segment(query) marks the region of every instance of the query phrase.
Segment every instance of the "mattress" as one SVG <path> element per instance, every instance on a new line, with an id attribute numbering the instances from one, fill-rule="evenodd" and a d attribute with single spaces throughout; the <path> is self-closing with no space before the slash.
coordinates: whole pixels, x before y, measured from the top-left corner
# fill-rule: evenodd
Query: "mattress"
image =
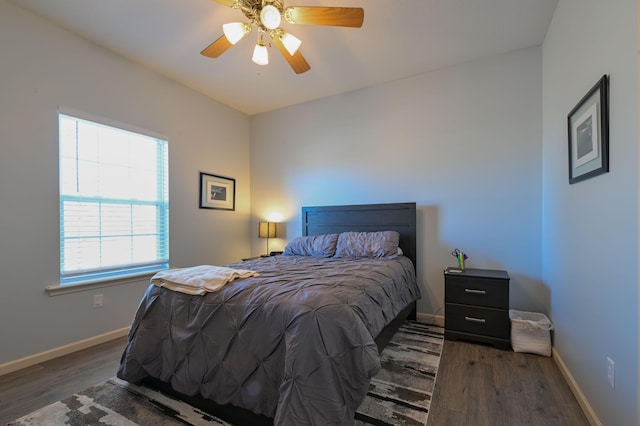
<path id="1" fill-rule="evenodd" d="M 248 261 L 228 266 L 259 271 L 259 276 L 233 281 L 218 291 L 199 296 L 184 294 L 153 285 L 149 286 L 135 315 L 117 376 L 127 381 L 137 382 L 149 376 L 171 384 L 173 389 L 186 395 L 200 395 L 219 404 L 231 404 L 273 418 L 276 425 L 328 424 L 351 424 L 356 410 L 366 395 L 370 379 L 380 368 L 378 351 L 373 338 L 405 307 L 420 297 L 412 262 L 406 257 L 362 259 L 319 258 L 303 256 L 278 256 Z"/>

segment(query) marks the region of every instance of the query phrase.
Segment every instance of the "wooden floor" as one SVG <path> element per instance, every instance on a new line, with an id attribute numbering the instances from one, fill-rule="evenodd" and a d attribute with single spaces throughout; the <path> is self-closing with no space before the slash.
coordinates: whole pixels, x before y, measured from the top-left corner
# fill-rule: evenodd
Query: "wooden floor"
<path id="1" fill-rule="evenodd" d="M 57 401 L 114 376 L 126 343 L 126 336 L 112 341 L 12 373 L 0 377 L 0 425 L 4 425 L 10 421 L 37 409 Z"/>
<path id="2" fill-rule="evenodd" d="M 589 425 L 552 358 L 534 355 L 509 352 L 469 343 L 445 341 L 429 417 L 429 426 L 482 425 L 500 426 L 539 425 Z M 125 337 L 86 350 L 0 377 L 0 425 L 114 376 L 125 344 Z"/>
<path id="3" fill-rule="evenodd" d="M 437 375 L 433 398 L 431 403 L 428 426 L 448 425 L 504 426 L 534 425 L 546 426 L 557 425 L 578 426 L 590 425 L 552 357 L 498 350 L 489 346 L 453 341 L 445 341 L 441 360 Z"/>

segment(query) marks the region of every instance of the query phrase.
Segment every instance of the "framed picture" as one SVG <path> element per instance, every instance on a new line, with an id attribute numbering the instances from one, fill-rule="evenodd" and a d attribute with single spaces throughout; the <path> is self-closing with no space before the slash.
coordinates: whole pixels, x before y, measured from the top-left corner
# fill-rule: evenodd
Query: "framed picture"
<path id="1" fill-rule="evenodd" d="M 200 200 L 199 207 L 210 209 L 235 210 L 235 179 L 206 173 L 200 172 Z"/>
<path id="2" fill-rule="evenodd" d="M 609 118 L 608 95 L 608 78 L 605 74 L 589 91 L 571 111 L 568 115 L 568 137 L 569 183 L 571 184 L 605 173 L 609 171 Z"/>

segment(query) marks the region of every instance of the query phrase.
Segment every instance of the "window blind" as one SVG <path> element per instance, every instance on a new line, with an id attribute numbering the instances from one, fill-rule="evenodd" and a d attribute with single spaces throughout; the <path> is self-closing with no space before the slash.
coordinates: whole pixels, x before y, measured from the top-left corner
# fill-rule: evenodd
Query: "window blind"
<path id="1" fill-rule="evenodd" d="M 116 277 L 166 268 L 169 262 L 168 231 L 168 141 L 59 113 L 60 183 L 60 272 L 61 284 L 65 284 Z"/>

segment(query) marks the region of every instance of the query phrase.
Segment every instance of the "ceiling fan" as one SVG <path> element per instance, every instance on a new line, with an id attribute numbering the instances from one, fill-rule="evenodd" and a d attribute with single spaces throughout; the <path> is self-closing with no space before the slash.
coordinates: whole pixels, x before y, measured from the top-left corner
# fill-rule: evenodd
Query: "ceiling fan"
<path id="1" fill-rule="evenodd" d="M 284 0 L 212 0 L 218 3 L 241 10 L 251 23 L 237 22 L 223 24 L 223 35 L 202 51 L 202 55 L 213 58 L 217 58 L 238 42 L 256 26 L 259 36 L 255 47 L 252 60 L 259 65 L 268 65 L 268 57 L 267 46 L 264 40 L 265 34 L 269 37 L 297 75 L 303 73 L 311 68 L 299 50 L 301 40 L 281 28 L 280 24 L 283 17 L 288 23 L 295 24 L 337 26 L 359 28 L 363 25 L 364 13 L 363 8 L 337 7 L 299 6 L 284 7 Z"/>

